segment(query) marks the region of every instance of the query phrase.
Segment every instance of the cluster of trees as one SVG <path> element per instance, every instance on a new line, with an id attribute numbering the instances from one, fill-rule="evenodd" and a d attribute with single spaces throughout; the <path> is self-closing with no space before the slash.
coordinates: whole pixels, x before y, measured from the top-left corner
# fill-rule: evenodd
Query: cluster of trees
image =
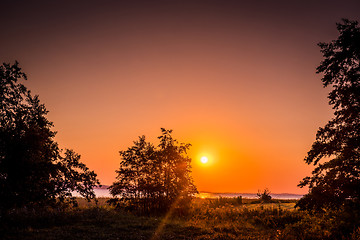
<path id="1" fill-rule="evenodd" d="M 52 206 L 62 203 L 75 203 L 72 192 L 77 191 L 82 196 L 89 200 L 96 197 L 92 187 L 99 184 L 96 174 L 80 162 L 80 155 L 69 149 L 62 151 L 54 139 L 56 133 L 52 129 L 53 123 L 48 120 L 46 116 L 48 112 L 37 96 L 32 94 L 19 80 L 27 80 L 17 63 L 12 65 L 3 63 L 0 67 L 0 216 L 15 208 L 45 206 Z"/>
<path id="2" fill-rule="evenodd" d="M 310 209 L 320 211 L 326 208 L 331 209 L 338 209 L 350 206 L 349 211 L 353 212 L 357 210 L 360 214 L 360 65 L 360 29 L 357 21 L 344 20 L 336 25 L 339 32 L 339 38 L 329 43 L 319 43 L 323 56 L 323 60 L 317 69 L 317 73 L 323 73 L 322 82 L 324 87 L 330 87 L 331 91 L 328 96 L 330 105 L 334 108 L 334 118 L 329 121 L 325 126 L 320 128 L 316 135 L 316 139 L 307 155 L 305 159 L 305 163 L 315 165 L 312 176 L 306 177 L 299 184 L 300 187 L 309 186 L 309 193 L 302 198 L 296 205 L 301 209 Z"/>
<path id="3" fill-rule="evenodd" d="M 188 204 L 190 199 L 197 191 L 191 176 L 191 158 L 187 156 L 187 151 L 191 145 L 190 144 L 180 143 L 172 137 L 172 130 L 168 130 L 161 128 L 162 135 L 158 137 L 161 142 L 156 146 L 145 140 L 145 136 L 141 136 L 137 141 L 134 141 L 134 145 L 124 151 L 120 151 L 120 155 L 122 159 L 120 163 L 120 168 L 116 171 L 118 175 L 116 180 L 110 188 L 110 192 L 115 198 L 111 200 L 111 203 L 132 209 L 136 208 L 140 212 L 162 212 L 167 211 L 171 208 L 179 208 L 184 209 Z"/>

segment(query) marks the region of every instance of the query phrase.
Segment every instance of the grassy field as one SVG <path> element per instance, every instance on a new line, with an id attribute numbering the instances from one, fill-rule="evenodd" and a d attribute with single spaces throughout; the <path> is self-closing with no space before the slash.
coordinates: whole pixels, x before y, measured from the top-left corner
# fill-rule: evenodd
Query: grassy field
<path id="1" fill-rule="evenodd" d="M 295 201 L 275 200 L 270 203 L 261 203 L 255 200 L 240 199 L 194 199 L 192 203 L 191 208 L 186 216 L 137 216 L 127 212 L 116 210 L 108 205 L 105 198 L 99 198 L 98 204 L 88 203 L 82 199 L 78 199 L 79 207 L 62 211 L 50 210 L 34 212 L 17 212 L 12 214 L 1 227 L 0 239 L 134 239 L 266 239 L 332 239 L 332 235 L 326 232 L 327 224 L 317 223 L 318 229 L 314 229 L 311 224 L 320 219 L 312 219 L 294 209 Z"/>

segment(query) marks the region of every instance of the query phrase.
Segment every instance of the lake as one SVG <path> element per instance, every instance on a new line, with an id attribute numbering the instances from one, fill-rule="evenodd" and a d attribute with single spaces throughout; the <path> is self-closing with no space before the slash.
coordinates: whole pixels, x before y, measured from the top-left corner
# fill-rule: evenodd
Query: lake
<path id="1" fill-rule="evenodd" d="M 250 199 L 254 199 L 258 198 L 256 194 L 257 193 L 220 193 L 204 192 L 200 192 L 197 196 L 197 197 L 206 198 L 231 197 L 236 197 L 241 196 L 244 198 Z M 299 194 L 283 193 L 271 193 L 272 198 L 277 199 L 299 199 L 304 196 Z M 95 188 L 94 190 L 97 197 L 112 197 L 110 194 L 108 189 L 104 188 Z M 77 197 L 79 195 L 73 194 Z"/>

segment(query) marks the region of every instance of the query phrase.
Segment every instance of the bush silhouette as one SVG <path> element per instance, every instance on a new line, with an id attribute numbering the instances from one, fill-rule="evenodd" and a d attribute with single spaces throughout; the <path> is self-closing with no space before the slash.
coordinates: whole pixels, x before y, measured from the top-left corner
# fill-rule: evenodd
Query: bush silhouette
<path id="1" fill-rule="evenodd" d="M 261 192 L 259 189 L 257 195 L 259 198 L 261 200 L 265 202 L 270 202 L 272 198 L 270 194 L 271 193 L 269 189 L 267 188 L 266 188 Z"/>

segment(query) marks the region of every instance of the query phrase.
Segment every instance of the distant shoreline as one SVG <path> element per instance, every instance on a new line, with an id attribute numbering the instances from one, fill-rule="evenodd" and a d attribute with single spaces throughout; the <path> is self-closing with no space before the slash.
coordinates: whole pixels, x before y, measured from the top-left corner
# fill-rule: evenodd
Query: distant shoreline
<path id="1" fill-rule="evenodd" d="M 224 192 L 226 193 L 211 192 L 203 191 L 205 192 L 200 191 L 196 196 L 198 197 L 205 198 L 214 198 L 223 197 L 227 198 L 236 197 L 240 197 L 240 196 L 245 199 L 257 199 L 258 197 L 256 193 L 234 193 Z M 302 194 L 282 193 L 272 193 L 269 195 L 271 195 L 273 199 L 289 199 L 287 200 L 295 199 L 299 199 L 303 197 L 303 195 Z M 112 197 L 109 192 L 108 187 L 110 186 L 104 185 L 101 187 L 96 187 L 94 190 L 97 198 L 98 197 Z"/>
<path id="2" fill-rule="evenodd" d="M 258 197 L 256 193 L 221 193 L 203 192 L 198 193 L 199 197 L 208 198 L 227 197 L 227 198 L 236 197 L 240 197 L 247 199 L 257 199 Z M 275 199 L 299 199 L 303 197 L 304 196 L 300 194 L 282 193 L 270 193 L 271 197 Z"/>

